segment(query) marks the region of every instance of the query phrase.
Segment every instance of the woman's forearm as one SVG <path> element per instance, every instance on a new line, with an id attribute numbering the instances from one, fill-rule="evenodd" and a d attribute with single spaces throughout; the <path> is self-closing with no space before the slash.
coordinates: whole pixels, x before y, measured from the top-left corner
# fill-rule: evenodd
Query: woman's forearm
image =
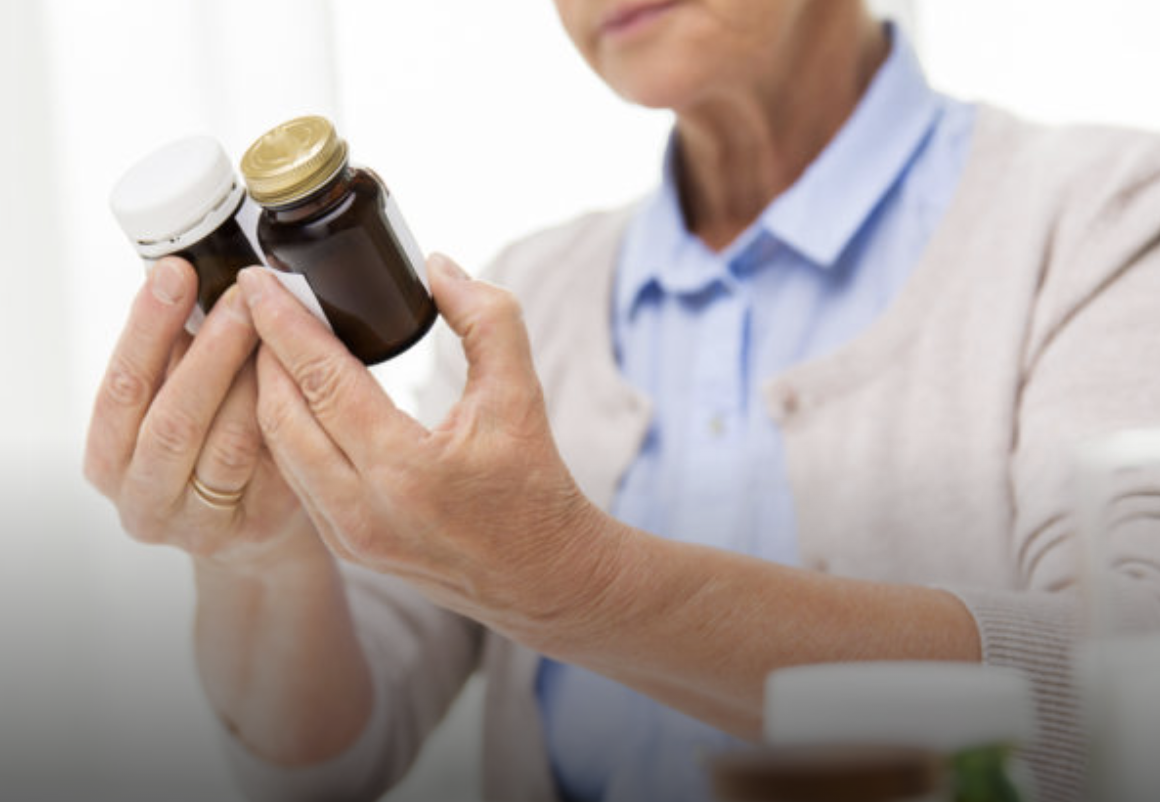
<path id="1" fill-rule="evenodd" d="M 935 590 L 854 581 L 782 567 L 757 559 L 657 538 L 618 523 L 586 500 L 556 450 L 518 303 L 504 290 L 470 279 L 447 258 L 431 258 L 430 283 L 445 320 L 462 339 L 469 367 L 464 395 L 440 425 L 429 431 L 398 410 L 360 363 L 274 281 L 261 271 L 245 271 L 238 277 L 263 343 L 257 363 L 262 402 L 267 408 L 264 440 L 281 463 L 295 472 L 320 510 L 319 535 L 333 550 L 369 567 L 407 580 L 434 602 L 544 654 L 591 668 L 731 732 L 753 738 L 759 730 L 763 677 L 783 665 L 856 659 L 979 659 L 978 634 L 972 617 L 954 596 Z"/>
<path id="2" fill-rule="evenodd" d="M 294 556 L 281 555 L 278 564 L 244 571 L 203 560 L 194 561 L 198 601 L 195 636 L 199 673 L 209 699 L 227 727 L 255 754 L 280 765 L 299 766 L 321 762 L 338 754 L 354 742 L 365 727 L 372 705 L 373 692 L 366 660 L 356 634 L 337 564 L 314 537 L 303 537 Z"/>
<path id="3" fill-rule="evenodd" d="M 613 545 L 615 556 L 604 561 L 610 570 L 598 574 L 600 590 L 585 620 L 567 626 L 546 627 L 539 646 L 560 659 L 588 667 L 741 737 L 756 738 L 760 733 L 764 677 L 773 669 L 796 664 L 858 660 L 980 660 L 979 635 L 972 616 L 954 595 L 934 589 L 845 579 L 783 566 L 716 549 L 664 540 L 632 529 L 606 518 L 604 525 L 621 530 L 600 540 Z"/>

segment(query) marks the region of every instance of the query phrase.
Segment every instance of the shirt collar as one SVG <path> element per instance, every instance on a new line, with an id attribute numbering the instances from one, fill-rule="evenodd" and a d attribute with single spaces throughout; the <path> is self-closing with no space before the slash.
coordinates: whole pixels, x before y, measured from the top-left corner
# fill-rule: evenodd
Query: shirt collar
<path id="1" fill-rule="evenodd" d="M 833 265 L 906 170 L 937 120 L 941 106 L 938 95 L 928 85 L 912 46 L 899 29 L 890 25 L 892 49 L 848 120 L 797 181 L 771 202 L 755 224 L 820 267 Z M 620 260 L 616 299 L 617 314 L 625 318 L 651 284 L 684 284 L 675 273 L 693 252 L 708 252 L 685 228 L 675 177 L 675 137 L 670 137 L 659 188 L 649 197 L 631 225 Z M 748 242 L 750 231 L 738 238 Z"/>
<path id="2" fill-rule="evenodd" d="M 900 31 L 892 27 L 892 50 L 847 122 L 797 181 L 767 207 L 760 220 L 768 232 L 823 268 L 834 264 L 889 191 L 904 174 L 938 118 L 941 106 L 937 94 L 929 87 L 913 49 Z"/>

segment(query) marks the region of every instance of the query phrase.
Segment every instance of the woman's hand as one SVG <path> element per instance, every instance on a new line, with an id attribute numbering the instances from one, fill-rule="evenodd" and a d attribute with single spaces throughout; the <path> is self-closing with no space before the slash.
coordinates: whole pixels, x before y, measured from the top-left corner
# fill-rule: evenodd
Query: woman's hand
<path id="1" fill-rule="evenodd" d="M 349 745 L 365 725 L 373 697 L 369 672 L 354 629 L 337 566 L 265 448 L 257 421 L 256 334 L 238 287 L 231 287 L 214 306 L 195 339 L 182 330 L 196 298 L 196 277 L 188 262 L 166 258 L 156 265 L 134 305 L 97 397 L 86 451 L 85 472 L 90 481 L 116 504 L 126 531 L 141 541 L 177 546 L 195 557 L 198 603 L 195 636 L 199 672 L 208 697 L 226 726 L 255 753 L 286 765 L 306 765 L 331 757 Z"/>
<path id="2" fill-rule="evenodd" d="M 246 270 L 239 279 L 263 343 L 258 354 L 259 417 L 268 447 L 332 549 L 375 569 L 405 577 L 436 602 L 479 621 L 537 651 L 590 668 L 743 738 L 759 736 L 763 679 L 773 668 L 803 663 L 871 659 L 979 659 L 974 619 L 945 591 L 858 581 L 808 572 L 729 552 L 657 538 L 616 522 L 596 509 L 577 489 L 554 446 L 518 305 L 507 292 L 467 278 L 445 258 L 433 257 L 429 264 L 432 289 L 444 318 L 462 339 L 469 366 L 465 393 L 442 424 L 430 432 L 395 407 L 364 367 L 269 276 Z"/>
<path id="3" fill-rule="evenodd" d="M 264 448 L 256 418 L 257 386 L 253 354 L 257 341 L 247 305 L 235 286 L 216 303 L 195 340 L 182 329 L 196 299 L 196 276 L 188 262 L 170 256 L 156 265 L 135 301 L 96 398 L 85 458 L 85 473 L 89 481 L 116 504 L 126 531 L 143 542 L 172 544 L 209 563 L 244 569 L 265 565 L 268 558 L 311 550 L 310 539 L 318 543 L 300 506 Z"/>
<path id="4" fill-rule="evenodd" d="M 258 356 L 259 421 L 268 446 L 326 542 L 341 556 L 411 581 L 436 602 L 526 642 L 537 641 L 546 624 L 580 626 L 577 616 L 592 611 L 617 541 L 603 525 L 605 518 L 581 494 L 555 449 L 518 304 L 509 293 L 482 282 L 472 281 L 445 257 L 430 259 L 431 286 L 443 316 L 463 341 L 470 369 L 464 395 L 440 426 L 429 431 L 396 407 L 364 366 L 269 276 L 249 269 L 238 278 L 263 342 Z"/>

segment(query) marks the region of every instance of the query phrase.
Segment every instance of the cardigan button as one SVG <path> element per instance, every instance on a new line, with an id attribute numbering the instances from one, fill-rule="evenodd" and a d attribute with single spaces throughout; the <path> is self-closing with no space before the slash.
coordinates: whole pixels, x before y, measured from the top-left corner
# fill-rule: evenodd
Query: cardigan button
<path id="1" fill-rule="evenodd" d="M 803 405 L 802 397 L 796 389 L 790 385 L 778 381 L 767 388 L 765 394 L 768 414 L 777 422 L 784 422 L 801 412 Z"/>
<path id="2" fill-rule="evenodd" d="M 777 395 L 776 406 L 782 418 L 787 418 L 792 417 L 800 410 L 801 402 L 800 396 L 794 388 L 786 386 Z"/>

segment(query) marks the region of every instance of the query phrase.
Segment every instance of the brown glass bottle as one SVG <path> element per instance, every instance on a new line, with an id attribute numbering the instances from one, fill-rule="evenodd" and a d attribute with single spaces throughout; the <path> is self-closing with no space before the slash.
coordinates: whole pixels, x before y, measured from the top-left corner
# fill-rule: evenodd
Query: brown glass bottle
<path id="1" fill-rule="evenodd" d="M 952 798 L 946 761 L 942 756 L 928 751 L 886 746 L 817 746 L 765 747 L 716 755 L 708 763 L 714 798 L 720 802 L 945 802 Z"/>
<path id="2" fill-rule="evenodd" d="M 243 206 L 249 201 L 243 196 L 230 216 L 211 233 L 197 242 L 178 251 L 173 254 L 188 260 L 195 269 L 198 277 L 198 300 L 202 309 L 208 312 L 219 297 L 235 282 L 237 273 L 244 268 L 261 263 L 238 219 Z"/>
<path id="3" fill-rule="evenodd" d="M 263 208 L 258 225 L 258 239 L 271 268 L 303 275 L 333 330 L 355 356 L 367 364 L 379 363 L 400 353 L 422 338 L 434 323 L 438 312 L 424 280 L 423 260 L 384 183 L 372 171 L 348 165 L 346 143 L 336 136 L 332 125 L 322 117 L 296 118 L 268 132 L 248 150 L 241 163 L 251 195 Z"/>
<path id="4" fill-rule="evenodd" d="M 424 336 L 438 316 L 433 299 L 407 258 L 405 247 L 386 217 L 387 190 L 368 170 L 347 167 L 311 196 L 293 205 L 266 208 L 259 221 L 258 238 L 271 267 L 304 275 L 337 336 L 366 364 L 373 364 L 400 354 Z"/>

